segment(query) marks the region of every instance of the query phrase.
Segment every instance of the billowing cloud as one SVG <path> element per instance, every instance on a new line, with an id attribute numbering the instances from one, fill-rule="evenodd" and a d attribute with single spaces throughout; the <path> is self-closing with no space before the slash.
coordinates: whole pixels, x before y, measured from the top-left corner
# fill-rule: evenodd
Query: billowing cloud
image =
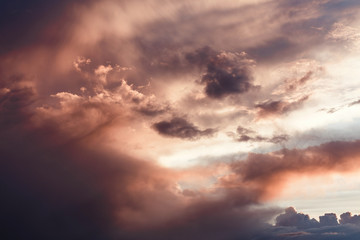
<path id="1" fill-rule="evenodd" d="M 310 228 L 319 227 L 319 222 L 315 219 L 310 219 L 309 215 L 306 215 L 301 213 L 297 213 L 295 209 L 292 207 L 288 207 L 290 208 L 285 209 L 285 213 L 280 215 L 276 217 L 276 226 L 296 227 L 301 229 L 302 228 Z"/>
<path id="2" fill-rule="evenodd" d="M 287 239 L 297 237 L 297 239 L 357 239 L 360 235 L 360 229 L 356 220 L 357 215 L 352 217 L 350 212 L 344 213 L 342 214 L 339 222 L 337 220 L 336 214 L 332 213 L 327 213 L 319 217 L 320 222 L 313 218 L 311 221 L 307 214 L 297 213 L 293 207 L 286 208 L 284 213 L 276 217 L 276 225 L 266 229 L 267 233 L 258 239 Z"/>
<path id="3" fill-rule="evenodd" d="M 340 224 L 360 224 L 360 216 L 358 215 L 351 216 L 353 215 L 349 212 L 347 212 L 340 215 L 340 221 L 339 219 Z"/>
<path id="4" fill-rule="evenodd" d="M 239 53 L 221 52 L 209 57 L 207 56 L 209 49 L 204 48 L 205 53 L 197 52 L 198 56 L 187 57 L 194 61 L 198 58 L 200 63 L 202 63 L 204 57 L 208 58 L 206 62 L 206 71 L 201 78 L 201 83 L 205 85 L 205 93 L 212 98 L 220 98 L 230 94 L 239 94 L 247 92 L 255 87 L 252 82 L 253 78 L 251 72 L 251 67 L 255 64 L 253 60 L 247 58 L 246 52 Z"/>

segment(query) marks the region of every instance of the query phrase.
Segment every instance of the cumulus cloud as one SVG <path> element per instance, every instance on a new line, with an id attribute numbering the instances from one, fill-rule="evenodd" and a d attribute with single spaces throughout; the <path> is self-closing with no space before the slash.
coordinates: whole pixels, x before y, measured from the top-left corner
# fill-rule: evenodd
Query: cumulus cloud
<path id="1" fill-rule="evenodd" d="M 199 138 L 202 137 L 207 137 L 211 136 L 215 133 L 215 129 L 207 128 L 209 129 L 202 130 L 190 123 L 185 119 L 177 117 L 175 118 L 174 118 L 169 121 L 161 121 L 154 124 L 153 123 L 153 128 L 159 133 L 162 135 L 170 137 L 174 137 L 178 138 L 194 140 Z"/>
<path id="2" fill-rule="evenodd" d="M 186 54 L 187 59 L 190 63 L 194 63 L 200 66 L 205 66 L 206 70 L 203 74 L 200 82 L 205 85 L 205 93 L 212 98 L 221 98 L 228 95 L 245 93 L 254 88 L 253 82 L 252 69 L 256 61 L 249 59 L 245 52 L 238 53 L 236 52 L 216 52 L 208 47 L 205 48 L 199 49 L 193 53 Z"/>
<path id="3" fill-rule="evenodd" d="M 333 213 L 327 213 L 319 217 L 320 222 L 315 219 L 310 220 L 308 214 L 299 213 L 292 207 L 285 209 L 285 213 L 281 214 L 276 217 L 276 225 L 268 228 L 264 233 L 260 234 L 259 239 L 287 239 L 296 237 L 296 239 L 324 239 L 357 239 L 360 235 L 360 230 L 357 219 L 357 215 L 352 217 L 350 212 L 341 214 L 339 223 L 335 214 Z"/>
<path id="4" fill-rule="evenodd" d="M 314 218 L 310 219 L 309 215 L 306 215 L 301 213 L 297 213 L 295 209 L 292 207 L 288 207 L 290 208 L 285 209 L 285 213 L 280 215 L 276 217 L 276 226 L 296 227 L 299 228 L 309 228 L 318 227 L 320 226 L 319 222 L 315 219 Z"/>
<path id="5" fill-rule="evenodd" d="M 353 215 L 349 212 L 347 212 L 340 215 L 340 221 L 339 219 L 340 224 L 360 224 L 360 215 L 356 215 L 352 216 Z"/>
<path id="6" fill-rule="evenodd" d="M 252 78 L 247 65 L 247 61 L 245 61 L 245 64 L 237 58 L 243 58 L 244 54 L 232 53 L 221 53 L 215 57 L 217 59 L 211 59 L 207 66 L 207 72 L 202 76 L 201 83 L 206 84 L 205 90 L 206 94 L 210 97 L 215 98 L 219 98 L 229 94 L 235 94 L 244 93 L 248 91 L 253 87 L 255 87 L 251 84 Z"/>

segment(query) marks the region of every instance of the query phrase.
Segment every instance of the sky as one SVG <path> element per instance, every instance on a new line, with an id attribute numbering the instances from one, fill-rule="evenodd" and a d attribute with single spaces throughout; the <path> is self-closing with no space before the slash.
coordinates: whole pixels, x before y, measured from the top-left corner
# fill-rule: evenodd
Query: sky
<path id="1" fill-rule="evenodd" d="M 80 239 L 99 240 L 206 239 L 213 240 L 360 239 L 360 135 L 360 2 L 356 0 L 180 0 L 32 0 L 13 0 L 2 3 L 0 9 L 0 137 L 1 234 L 4 239 Z"/>

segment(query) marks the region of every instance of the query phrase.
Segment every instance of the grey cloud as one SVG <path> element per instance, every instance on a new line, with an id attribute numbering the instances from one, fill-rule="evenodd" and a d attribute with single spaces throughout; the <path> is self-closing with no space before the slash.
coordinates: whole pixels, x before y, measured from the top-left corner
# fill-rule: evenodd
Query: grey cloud
<path id="1" fill-rule="evenodd" d="M 340 221 L 339 219 L 340 224 L 360 224 L 360 215 L 356 215 L 352 216 L 353 215 L 349 212 L 347 212 L 340 215 Z"/>
<path id="2" fill-rule="evenodd" d="M 307 214 L 299 213 L 292 207 L 285 209 L 285 212 L 276 217 L 276 225 L 268 228 L 258 235 L 256 239 L 267 240 L 280 240 L 293 239 L 306 240 L 310 239 L 319 240 L 344 240 L 342 239 L 351 240 L 359 239 L 360 235 L 359 215 L 351 216 L 351 212 L 344 213 L 340 215 L 340 225 L 335 214 L 333 213 L 327 213 L 320 217 L 320 222 L 314 219 L 310 219 Z"/>
<path id="3" fill-rule="evenodd" d="M 355 100 L 357 101 L 354 101 L 347 105 L 350 107 L 354 105 L 360 104 L 360 100 Z"/>
<path id="4" fill-rule="evenodd" d="M 285 213 L 280 215 L 276 217 L 276 226 L 296 227 L 301 229 L 308 228 L 319 227 L 320 223 L 315 219 L 310 219 L 309 215 L 306 215 L 301 213 L 297 213 L 295 209 L 292 207 L 288 207 L 290 208 L 285 209 Z"/>
<path id="5" fill-rule="evenodd" d="M 160 115 L 167 112 L 170 109 L 167 107 L 158 106 L 150 104 L 146 104 L 146 106 L 143 106 L 137 109 L 136 110 L 140 113 L 144 115 L 152 117 L 155 116 Z"/>
<path id="6" fill-rule="evenodd" d="M 297 100 L 290 102 L 279 100 L 274 101 L 272 100 L 268 100 L 264 102 L 256 104 L 255 107 L 259 109 L 258 113 L 258 117 L 262 118 L 270 116 L 282 115 L 297 109 L 300 108 L 305 101 L 308 100 L 309 96 L 305 96 Z"/>
<path id="7" fill-rule="evenodd" d="M 336 214 L 332 213 L 327 213 L 324 215 L 319 217 L 320 221 L 320 225 L 323 226 L 337 226 L 339 224 L 337 218 Z"/>
<path id="8" fill-rule="evenodd" d="M 252 75 L 251 70 L 252 61 L 248 59 L 244 53 L 238 53 L 220 52 L 209 59 L 206 65 L 206 71 L 203 75 L 201 79 L 201 83 L 205 85 L 205 92 L 209 97 L 214 98 L 221 98 L 228 95 L 233 94 L 239 94 L 247 92 L 251 89 L 255 87 L 252 83 L 253 79 Z"/>
<path id="9" fill-rule="evenodd" d="M 233 137 L 236 141 L 243 142 L 267 142 L 276 143 L 274 144 L 282 143 L 288 141 L 289 137 L 289 136 L 285 134 L 275 135 L 271 137 L 265 137 L 258 134 L 254 131 L 240 126 L 237 129 L 236 134 L 232 133 L 229 133 L 229 136 Z"/>
<path id="10" fill-rule="evenodd" d="M 319 217 L 320 221 L 319 223 L 315 218 L 310 219 L 309 215 L 308 215 L 301 213 L 297 213 L 295 209 L 292 207 L 288 207 L 290 208 L 285 209 L 285 213 L 280 215 L 276 217 L 276 226 L 296 227 L 300 229 L 313 228 L 323 227 L 328 226 L 335 226 L 339 225 L 336 214 L 332 213 L 327 213 L 322 216 Z"/>
<path id="11" fill-rule="evenodd" d="M 239 135 L 250 134 L 254 133 L 254 131 L 240 126 L 236 129 L 238 130 L 236 131 Z"/>
<path id="12" fill-rule="evenodd" d="M 196 126 L 186 120 L 185 119 L 176 117 L 177 118 L 174 118 L 169 121 L 163 121 L 153 124 L 153 128 L 159 133 L 164 136 L 180 138 L 185 139 L 193 140 L 197 139 L 201 137 L 207 137 L 212 136 L 215 132 L 215 130 L 210 128 L 203 130 L 201 130 Z"/>

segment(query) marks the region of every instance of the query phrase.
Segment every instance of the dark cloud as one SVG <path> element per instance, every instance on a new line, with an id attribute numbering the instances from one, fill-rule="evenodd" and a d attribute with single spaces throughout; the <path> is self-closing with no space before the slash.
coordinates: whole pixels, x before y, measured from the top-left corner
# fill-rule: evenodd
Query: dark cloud
<path id="1" fill-rule="evenodd" d="M 288 207 L 290 208 L 285 209 L 285 213 L 280 215 L 276 217 L 276 226 L 292 227 L 296 227 L 301 229 L 304 228 L 309 228 L 318 227 L 320 226 L 319 222 L 315 219 L 310 219 L 309 215 L 306 215 L 301 213 L 297 213 L 295 209 L 292 207 Z"/>
<path id="2" fill-rule="evenodd" d="M 202 74 L 200 83 L 205 85 L 205 92 L 209 98 L 221 98 L 228 95 L 245 93 L 252 89 L 259 88 L 253 85 L 252 67 L 254 66 L 254 61 L 248 58 L 247 54 L 243 52 L 240 53 L 236 52 L 216 51 L 207 46 L 193 51 L 194 52 L 185 52 L 184 50 L 175 48 L 171 50 L 166 47 L 161 48 L 153 46 L 148 46 L 152 49 L 156 50 L 151 56 L 152 60 L 150 66 L 146 67 L 150 73 L 156 74 L 157 70 L 163 73 L 171 70 L 171 73 L 188 72 L 192 72 L 197 68 L 199 68 Z"/>
<path id="3" fill-rule="evenodd" d="M 206 85 L 205 88 L 205 93 L 212 98 L 220 98 L 232 94 L 239 94 L 244 93 L 255 87 L 252 83 L 253 79 L 251 71 L 251 65 L 254 63 L 249 59 L 248 59 L 245 53 L 238 53 L 222 52 L 215 54 L 208 48 L 203 48 L 202 50 L 198 50 L 194 55 L 188 55 L 189 62 L 197 62 L 201 65 L 204 64 L 205 59 L 207 58 L 206 67 L 206 72 L 202 76 L 201 83 Z"/>
<path id="4" fill-rule="evenodd" d="M 154 116 L 160 115 L 167 112 L 169 109 L 170 108 L 165 108 L 157 106 L 152 105 L 150 104 L 145 105 L 147 106 L 143 106 L 136 110 L 138 111 L 138 112 L 147 116 L 153 117 Z"/>
<path id="5" fill-rule="evenodd" d="M 288 141 L 289 137 L 289 136 L 285 134 L 275 135 L 271 137 L 265 137 L 258 134 L 254 131 L 240 126 L 237 129 L 236 134 L 232 133 L 227 134 L 232 137 L 237 141 L 242 142 L 267 142 L 276 143 L 274 144 L 282 143 Z"/>
<path id="6" fill-rule="evenodd" d="M 296 239 L 305 240 L 309 239 L 322 240 L 334 239 L 339 240 L 345 239 L 354 240 L 360 238 L 360 229 L 358 223 L 357 214 L 353 218 L 349 212 L 341 214 L 340 224 L 338 223 L 336 215 L 333 213 L 329 213 L 319 216 L 320 222 L 314 219 L 310 220 L 308 214 L 297 213 L 293 207 L 285 208 L 285 212 L 276 217 L 276 225 L 268 228 L 259 234 L 257 239 L 266 240 L 285 239 Z"/>
<path id="7" fill-rule="evenodd" d="M 340 221 L 339 219 L 340 224 L 360 224 L 360 215 L 356 215 L 352 216 L 353 215 L 349 212 L 347 212 L 340 215 Z"/>
<path id="8" fill-rule="evenodd" d="M 299 229 L 314 228 L 316 228 L 328 226 L 335 226 L 339 225 L 336 214 L 332 213 L 327 213 L 322 216 L 319 217 L 320 221 L 319 223 L 315 218 L 310 219 L 309 215 L 308 215 L 301 213 L 297 213 L 295 209 L 292 207 L 288 207 L 290 208 L 285 209 L 285 213 L 280 215 L 276 217 L 276 226 L 291 227 L 295 227 Z"/>
<path id="9" fill-rule="evenodd" d="M 323 226 L 337 226 L 339 224 L 337 218 L 336 214 L 332 213 L 327 213 L 324 215 L 319 217 L 320 221 L 320 225 Z"/>
<path id="10" fill-rule="evenodd" d="M 254 133 L 254 131 L 240 126 L 238 127 L 236 132 L 240 135 L 250 134 Z"/>
<path id="11" fill-rule="evenodd" d="M 153 128 L 159 133 L 162 135 L 170 137 L 174 137 L 193 140 L 197 139 L 201 137 L 207 137 L 212 136 L 215 132 L 215 130 L 210 128 L 203 130 L 199 130 L 199 128 L 190 123 L 186 120 L 182 118 L 181 118 L 176 117 L 169 121 L 163 121 L 153 124 Z"/>
<path id="12" fill-rule="evenodd" d="M 263 118 L 271 116 L 282 115 L 300 108 L 305 101 L 308 100 L 309 96 L 305 96 L 295 101 L 289 102 L 281 100 L 274 101 L 270 100 L 260 103 L 256 104 L 255 107 L 259 109 L 258 113 L 258 117 Z"/>
<path id="13" fill-rule="evenodd" d="M 176 177 L 183 172 L 163 168 L 147 159 L 141 160 L 113 150 L 107 146 L 113 138 L 104 139 L 115 123 L 121 129 L 126 114 L 134 118 L 133 111 L 152 117 L 166 112 L 169 108 L 161 105 L 119 80 L 125 78 L 143 87 L 152 76 L 168 80 L 179 74 L 193 74 L 200 69 L 201 75 L 200 83 L 209 98 L 219 99 L 248 92 L 254 88 L 252 69 L 254 62 L 242 50 L 251 50 L 257 59 L 268 59 L 279 61 L 285 57 L 295 58 L 301 50 L 314 47 L 322 35 L 316 35 L 316 39 L 293 39 L 299 36 L 309 36 L 319 30 L 307 31 L 318 18 L 284 26 L 279 33 L 261 38 L 265 33 L 247 34 L 245 30 L 260 26 L 265 30 L 269 19 L 261 20 L 256 9 L 265 9 L 274 20 L 286 7 L 283 0 L 277 9 L 270 8 L 276 1 L 261 7 L 257 5 L 231 9 L 211 9 L 199 14 L 182 8 L 177 13 L 169 12 L 173 20 L 157 14 L 156 20 L 146 24 L 147 18 L 131 19 L 129 25 L 124 24 L 124 34 L 106 28 L 113 16 L 106 12 L 98 15 L 89 4 L 93 1 L 6 1 L 0 9 L 0 53 L 1 57 L 0 96 L 0 137 L 1 239 L 97 239 L 102 240 L 129 239 L 210 239 L 252 239 L 260 233 L 268 234 L 264 239 L 299 238 L 313 236 L 330 239 L 343 234 L 350 234 L 356 240 L 359 232 L 355 226 L 359 216 L 341 215 L 341 226 L 334 226 L 334 215 L 324 215 L 320 223 L 324 225 L 316 230 L 289 231 L 306 222 L 306 216 L 295 212 L 289 218 L 295 217 L 293 226 L 286 226 L 280 218 L 275 234 L 266 232 L 270 225 L 265 223 L 279 213 L 278 209 L 265 208 L 260 204 L 268 193 L 276 194 L 280 177 L 290 172 L 296 174 L 352 170 L 359 152 L 359 142 L 333 142 L 305 149 L 284 149 L 270 154 L 250 154 L 246 160 L 232 162 L 229 176 L 221 177 L 207 190 L 181 191 Z M 192 140 L 211 136 L 216 130 L 211 128 L 202 129 L 182 118 L 174 118 L 169 121 L 156 122 L 152 127 L 162 135 Z M 297 108 L 305 99 L 293 102 L 273 101 L 258 104 L 257 108 L 266 115 L 283 114 Z M 96 78 L 94 68 L 107 61 L 136 64 L 137 71 L 124 72 L 121 66 L 118 72 L 102 73 Z M 248 129 L 238 128 L 238 136 L 247 141 L 283 142 L 287 136 L 263 137 Z M 84 75 L 69 67 L 81 52 L 91 59 L 91 64 L 83 66 Z M 111 13 L 117 12 L 115 5 L 124 1 L 102 1 L 106 4 L 96 6 L 96 11 L 111 8 Z M 288 1 L 290 6 L 305 6 L 301 8 L 308 10 L 314 1 Z M 334 14 L 337 5 L 346 10 L 358 3 L 343 4 L 331 0 L 334 4 L 330 8 Z M 287 22 L 305 12 L 285 12 Z M 142 14 L 124 10 L 124 18 Z M 157 8 L 158 1 L 152 1 L 147 7 Z M 107 78 L 106 83 L 99 84 L 99 77 Z M 298 82 L 305 82 L 310 76 L 305 75 Z M 213 48 L 198 48 L 209 44 Z M 86 12 L 91 18 L 82 16 Z M 127 136 L 118 136 L 127 140 Z"/>
<path id="14" fill-rule="evenodd" d="M 267 222 L 279 209 L 251 209 L 250 206 L 258 203 L 259 193 L 241 185 L 228 191 L 222 187 L 213 194 L 221 194 L 221 198 L 206 197 L 202 192 L 186 196 L 194 200 L 184 206 L 181 197 L 174 190 L 177 183 L 171 179 L 175 173 L 171 170 L 162 168 L 151 163 L 113 152 L 108 149 L 89 135 L 79 138 L 59 127 L 59 121 L 46 121 L 46 124 L 34 125 L 26 113 L 30 111 L 37 121 L 42 117 L 29 104 L 36 95 L 32 94 L 30 99 L 25 90 L 8 92 L 8 97 L 3 99 L 4 106 L 8 106 L 8 102 L 15 102 L 14 107 L 2 107 L 0 116 L 9 115 L 8 108 L 12 113 L 12 127 L 2 125 L 0 129 L 0 153 L 1 157 L 0 180 L 2 195 L 0 208 L 1 212 L 2 239 L 97 239 L 101 240 L 124 239 L 197 239 L 201 238 L 212 239 L 251 239 L 252 235 L 267 226 Z M 181 136 L 193 138 L 203 134 L 207 135 L 211 131 L 201 131 L 182 119 L 175 119 L 171 122 L 188 126 L 191 130 L 184 131 Z M 86 107 L 72 103 L 72 108 L 78 108 L 75 120 L 79 125 L 83 125 L 83 118 L 87 118 L 86 111 L 93 112 L 93 106 Z M 74 119 L 74 113 L 67 114 L 64 113 L 60 122 L 69 122 L 66 118 Z M 104 108 L 98 104 L 95 108 Z M 90 125 L 86 128 L 98 128 Z M 89 143 L 90 138 L 95 142 Z"/>
<path id="15" fill-rule="evenodd" d="M 27 107 L 28 107 L 35 101 L 34 96 L 34 91 L 30 88 L 19 88 L 13 89 L 3 88 L 0 92 L 0 111 L 1 113 L 0 118 L 0 122 L 3 126 L 8 125 L 12 125 L 16 124 L 23 118 L 29 118 L 31 115 L 31 113 L 27 111 Z"/>
<path id="16" fill-rule="evenodd" d="M 259 206 L 268 186 L 277 182 L 265 180 L 290 171 L 299 172 L 313 171 L 317 168 L 337 168 L 345 167 L 349 161 L 353 161 L 359 149 L 359 142 L 336 142 L 301 150 L 284 150 L 272 155 L 260 154 L 250 155 L 248 159 L 231 165 L 235 174 L 244 177 L 235 179 L 220 179 L 213 194 L 222 194 L 218 199 L 200 193 L 186 197 L 194 200 L 187 205 L 182 205 L 182 200 L 173 190 L 176 185 L 172 178 L 174 172 L 144 161 L 109 151 L 99 141 L 89 144 L 89 135 L 82 139 L 74 138 L 54 121 L 38 126 L 32 124 L 27 112 L 36 113 L 30 104 L 37 95 L 24 93 L 32 90 L 6 92 L 9 96 L 3 99 L 4 106 L 14 106 L 1 108 L 2 113 L 6 113 L 11 108 L 13 127 L 2 126 L 0 133 L 1 175 L 2 202 L 1 206 L 3 231 L 4 238 L 20 239 L 24 238 L 51 239 L 177 239 L 252 239 L 260 232 L 266 232 L 269 226 L 265 222 L 278 213 L 277 209 L 253 209 L 252 206 Z M 176 118 L 167 123 L 173 123 L 170 133 L 192 138 L 210 134 L 195 127 L 185 120 Z M 83 125 L 83 118 L 87 118 L 86 110 L 93 112 L 93 105 L 87 108 L 82 105 L 71 104 L 73 108 L 70 112 L 79 113 L 76 117 L 76 124 Z M 63 115 L 60 122 L 67 122 L 75 117 L 73 113 Z M 332 222 L 332 215 L 325 215 L 324 223 Z M 240 127 L 238 132 L 247 133 L 252 131 Z M 260 179 L 265 179 L 258 185 L 254 184 Z M 96 108 L 104 108 L 101 104 Z M 188 130 L 179 131 L 183 127 Z"/>
<path id="17" fill-rule="evenodd" d="M 66 28 L 70 27 L 71 18 L 64 18 L 71 6 L 82 4 L 90 4 L 93 0 L 79 0 L 71 1 L 67 0 L 63 1 L 49 0 L 51 1 L 41 0 L 28 1 L 20 0 L 16 0 L 12 1 L 6 0 L 1 3 L 0 18 L 0 31 L 3 36 L 0 40 L 0 54 L 2 54 L 22 47 L 40 43 L 54 45 L 60 43 Z M 50 25 L 52 26 L 52 30 L 49 29 Z"/>
<path id="18" fill-rule="evenodd" d="M 303 149 L 285 149 L 269 154 L 263 154 L 251 153 L 245 161 L 234 163 L 234 169 L 244 181 L 254 181 L 265 182 L 273 178 L 273 177 L 292 172 L 298 174 L 315 172 L 317 171 L 321 172 L 336 171 L 348 171 L 352 170 L 352 164 L 357 162 L 356 156 L 360 155 L 358 148 L 360 145 L 360 141 L 352 141 L 348 142 L 336 141 L 322 144 L 318 146 L 314 146 Z"/>

